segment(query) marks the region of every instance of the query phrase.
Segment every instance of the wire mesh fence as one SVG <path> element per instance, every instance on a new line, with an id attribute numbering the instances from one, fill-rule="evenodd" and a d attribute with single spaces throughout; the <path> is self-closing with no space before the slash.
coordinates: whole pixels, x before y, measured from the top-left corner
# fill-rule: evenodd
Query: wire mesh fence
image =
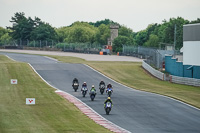
<path id="1" fill-rule="evenodd" d="M 93 43 L 59 43 L 55 46 L 62 48 L 64 50 L 62 51 L 70 52 L 74 52 L 89 53 L 100 53 L 98 52 L 102 49 L 102 45 Z"/>
<path id="2" fill-rule="evenodd" d="M 32 49 L 49 50 L 60 50 L 69 52 L 73 52 L 90 53 L 99 53 L 103 46 L 99 44 L 95 43 L 72 43 L 60 42 L 52 40 L 18 40 L 12 40 L 14 41 L 9 41 L 1 43 L 0 42 L 0 46 L 1 46 L 8 49 L 8 48 L 25 49 Z"/>
<path id="3" fill-rule="evenodd" d="M 159 69 L 164 67 L 164 62 L 165 54 L 172 54 L 173 56 L 174 52 L 175 51 L 163 50 L 158 49 L 154 48 L 151 48 L 139 46 L 129 46 L 123 45 L 123 52 L 122 54 L 124 55 L 128 55 L 137 57 L 141 58 L 146 59 L 146 61 L 147 63 L 155 68 Z"/>
<path id="4" fill-rule="evenodd" d="M 11 40 L 13 41 L 8 41 L 0 44 L 0 46 L 2 46 L 5 48 L 13 48 L 22 49 L 41 50 L 56 50 L 68 52 L 72 52 L 87 53 L 97 54 L 102 50 L 103 46 L 99 44 L 95 43 L 72 43 L 60 42 L 53 40 Z M 175 53 L 174 51 L 155 49 L 157 48 L 150 48 L 139 46 L 131 46 L 123 45 L 123 50 L 122 55 L 125 55 L 137 57 L 145 59 L 147 63 L 155 68 L 157 68 L 159 69 L 164 67 L 164 60 L 165 54 L 169 54 L 173 55 Z"/>

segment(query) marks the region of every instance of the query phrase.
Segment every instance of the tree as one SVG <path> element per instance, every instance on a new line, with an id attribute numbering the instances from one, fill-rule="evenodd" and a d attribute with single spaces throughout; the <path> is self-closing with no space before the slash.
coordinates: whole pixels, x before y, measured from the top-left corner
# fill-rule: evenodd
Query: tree
<path id="1" fill-rule="evenodd" d="M 129 40 L 131 39 L 125 36 L 118 36 L 118 37 L 114 39 L 113 44 L 114 44 L 113 47 L 113 51 L 116 52 L 122 52 L 123 45 L 131 45 L 132 44 L 132 40 Z"/>
<path id="2" fill-rule="evenodd" d="M 151 34 L 148 41 L 146 42 L 145 42 L 144 46 L 151 47 L 157 47 L 158 49 L 159 45 L 159 39 L 157 35 Z"/>
<path id="3" fill-rule="evenodd" d="M 128 28 L 125 26 L 120 26 L 119 31 L 119 35 L 121 36 L 132 37 L 132 35 L 133 31 L 129 28 Z"/>
<path id="4" fill-rule="evenodd" d="M 145 45 L 152 46 L 148 44 L 150 43 L 150 41 L 154 38 L 155 40 L 155 36 L 151 36 L 154 37 L 150 39 L 151 34 L 152 35 L 156 35 L 157 36 L 159 40 L 158 41 L 160 42 L 172 44 L 174 43 L 174 28 L 176 24 L 176 49 L 180 49 L 182 47 L 183 41 L 183 25 L 188 24 L 189 24 L 189 21 L 184 19 L 180 17 L 176 17 L 178 18 L 170 18 L 169 21 L 165 20 L 164 19 L 162 24 L 151 24 L 144 30 L 136 33 L 136 37 L 135 35 L 134 38 L 137 44 L 141 46 L 145 44 Z M 198 18 L 196 21 L 192 21 L 191 23 L 193 23 L 198 22 Z"/>
<path id="5" fill-rule="evenodd" d="M 47 23 L 41 22 L 43 23 L 41 23 L 35 28 L 34 29 L 31 33 L 31 39 L 34 40 L 55 40 L 57 36 L 57 34 L 54 28 L 53 28 Z"/>
<path id="6" fill-rule="evenodd" d="M 176 48 L 180 49 L 183 45 L 183 25 L 187 24 L 190 22 L 187 20 L 182 19 L 184 18 L 178 17 L 176 18 L 170 18 L 169 22 L 168 23 L 165 19 L 163 22 L 164 22 L 160 27 L 158 33 L 159 31 L 158 35 L 160 39 L 161 42 L 172 44 L 174 43 L 175 24 L 176 26 Z"/>
<path id="7" fill-rule="evenodd" d="M 36 17 L 35 16 L 34 20 L 30 17 L 26 18 L 24 13 L 17 13 L 19 12 L 15 13 L 14 17 L 12 17 L 10 22 L 14 23 L 12 27 L 6 27 L 11 30 L 10 35 L 11 35 L 13 39 L 30 40 L 45 40 L 56 39 L 57 34 L 56 33 L 54 29 L 48 23 L 42 22 L 40 18 Z"/>
<path id="8" fill-rule="evenodd" d="M 2 27 L 0 27 L 0 37 L 3 36 L 6 32 L 7 34 L 7 30 Z"/>
<path id="9" fill-rule="evenodd" d="M 148 40 L 151 34 L 158 35 L 158 30 L 160 26 L 160 24 L 159 26 L 156 22 L 155 24 L 149 24 L 147 28 L 146 29 L 147 34 L 148 38 Z"/>
<path id="10" fill-rule="evenodd" d="M 107 44 L 107 40 L 110 36 L 110 30 L 109 25 L 101 24 L 98 28 L 95 38 L 96 42 L 101 43 L 99 44 L 106 45 Z"/>
<path id="11" fill-rule="evenodd" d="M 63 41 L 67 40 L 70 28 L 71 27 L 62 27 L 57 29 L 56 28 L 57 37 L 59 42 L 65 42 Z"/>
<path id="12" fill-rule="evenodd" d="M 12 39 L 10 35 L 8 34 L 9 32 L 10 31 L 2 27 L 0 27 L 0 45 L 2 45 L 11 41 Z"/>
<path id="13" fill-rule="evenodd" d="M 94 26 L 92 26 L 85 22 L 75 22 L 71 28 L 70 26 L 70 28 L 67 40 L 68 40 L 69 43 L 75 43 L 73 42 L 84 43 L 88 42 L 93 43 L 95 41 L 95 37 L 97 30 Z"/>
<path id="14" fill-rule="evenodd" d="M 96 21 L 95 23 L 91 22 L 89 22 L 89 24 L 95 26 L 93 27 L 98 27 L 102 24 L 108 25 L 113 24 L 118 24 L 119 26 L 119 24 L 109 19 L 104 19 L 106 20 Z"/>
<path id="15" fill-rule="evenodd" d="M 0 37 L 0 44 L 3 44 L 8 43 L 13 39 L 8 35 L 10 34 L 6 33 Z"/>
<path id="16" fill-rule="evenodd" d="M 10 22 L 14 23 L 13 24 L 13 27 L 9 27 L 7 28 L 12 30 L 12 32 L 10 32 L 10 36 L 11 35 L 13 39 L 19 39 L 26 40 L 31 38 L 31 35 L 30 37 L 32 30 L 33 32 L 34 27 L 36 24 L 34 20 L 33 20 L 29 17 L 28 19 L 26 18 L 24 13 L 23 12 L 21 13 L 15 13 L 14 17 L 12 17 Z"/>
<path id="17" fill-rule="evenodd" d="M 197 20 L 194 20 L 189 23 L 191 24 L 200 23 L 200 18 L 197 18 Z"/>
<path id="18" fill-rule="evenodd" d="M 148 35 L 146 30 L 141 30 L 143 31 L 138 32 L 135 37 L 135 41 L 137 45 L 142 46 L 143 46 L 143 45 L 148 39 Z"/>

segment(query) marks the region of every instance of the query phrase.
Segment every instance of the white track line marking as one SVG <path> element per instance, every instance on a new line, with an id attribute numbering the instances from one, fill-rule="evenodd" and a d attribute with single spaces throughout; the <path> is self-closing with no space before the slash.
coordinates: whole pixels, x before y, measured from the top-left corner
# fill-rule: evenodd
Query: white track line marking
<path id="1" fill-rule="evenodd" d="M 50 57 L 46 56 L 42 56 L 44 57 L 54 61 L 56 61 L 56 63 L 59 62 L 57 59 Z"/>
<path id="2" fill-rule="evenodd" d="M 13 61 L 18 62 L 7 55 L 5 55 L 6 57 Z"/>
<path id="3" fill-rule="evenodd" d="M 52 85 L 50 84 L 44 79 L 42 77 L 34 68 L 30 63 L 28 63 L 29 65 L 34 71 L 46 84 L 55 89 L 60 90 L 58 89 Z"/>

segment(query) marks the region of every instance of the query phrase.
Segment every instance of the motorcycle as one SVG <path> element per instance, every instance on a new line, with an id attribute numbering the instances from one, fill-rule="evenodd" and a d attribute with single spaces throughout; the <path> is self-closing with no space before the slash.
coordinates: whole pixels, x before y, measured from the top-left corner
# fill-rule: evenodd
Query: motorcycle
<path id="1" fill-rule="evenodd" d="M 100 88 L 100 93 L 103 95 L 105 89 L 105 85 L 100 85 L 99 90 Z"/>
<path id="2" fill-rule="evenodd" d="M 111 97 L 112 93 L 112 90 L 111 89 L 107 89 L 107 93 L 108 97 Z"/>
<path id="3" fill-rule="evenodd" d="M 79 85 L 76 81 L 74 84 L 73 82 L 73 88 L 75 92 L 78 90 Z"/>
<path id="4" fill-rule="evenodd" d="M 87 90 L 89 90 L 85 87 L 84 87 L 80 90 L 82 90 L 82 94 L 84 98 L 87 93 Z"/>
<path id="5" fill-rule="evenodd" d="M 91 101 L 93 101 L 95 97 L 96 93 L 95 91 L 91 91 L 90 94 Z"/>
<path id="6" fill-rule="evenodd" d="M 108 116 L 111 110 L 112 106 L 113 105 L 109 102 L 107 102 L 105 108 L 106 113 Z"/>

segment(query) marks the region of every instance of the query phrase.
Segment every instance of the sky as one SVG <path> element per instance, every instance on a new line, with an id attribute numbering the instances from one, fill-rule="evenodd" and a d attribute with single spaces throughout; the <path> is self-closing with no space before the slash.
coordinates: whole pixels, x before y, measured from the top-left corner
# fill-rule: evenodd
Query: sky
<path id="1" fill-rule="evenodd" d="M 48 23 L 52 26 L 58 28 L 63 26 L 67 26 L 71 24 L 76 21 L 94 22 L 106 19 L 109 19 L 119 23 L 120 24 L 126 26 L 136 32 L 143 30 L 150 24 L 155 23 L 161 23 L 164 19 L 168 20 L 173 17 L 175 18 L 179 16 L 190 21 L 195 20 L 200 17 L 200 0 L 0 0 L 0 26 L 5 28 L 6 26 L 10 26 L 13 24 L 10 21 L 12 16 L 17 12 L 24 12 L 26 17 L 34 18 L 35 16 Z"/>

